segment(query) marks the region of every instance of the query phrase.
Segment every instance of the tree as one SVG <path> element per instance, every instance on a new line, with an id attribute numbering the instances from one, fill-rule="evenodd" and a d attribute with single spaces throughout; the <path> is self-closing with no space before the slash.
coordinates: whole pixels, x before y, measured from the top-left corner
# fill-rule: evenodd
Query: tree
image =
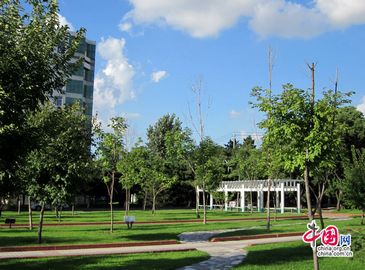
<path id="1" fill-rule="evenodd" d="M 110 232 L 113 232 L 113 225 L 114 221 L 113 210 L 113 197 L 115 190 L 115 182 L 118 172 L 117 165 L 122 159 L 125 154 L 125 150 L 123 137 L 127 126 L 124 118 L 120 117 L 113 117 L 109 126 L 113 132 L 106 132 L 101 130 L 100 126 L 96 126 L 97 144 L 96 154 L 97 154 L 98 163 L 100 167 L 102 175 L 102 178 L 107 188 L 108 193 L 109 197 L 110 211 L 110 217 L 111 221 L 110 226 Z"/>
<path id="2" fill-rule="evenodd" d="M 178 173 L 182 165 L 188 145 L 190 145 L 190 132 L 186 129 L 184 130 L 181 125 L 181 121 L 174 115 L 163 115 L 154 125 L 149 126 L 147 133 L 148 141 L 147 146 L 149 154 L 147 161 L 149 168 L 145 168 L 145 172 L 149 171 L 150 175 L 146 180 L 145 186 L 149 188 L 152 193 L 153 204 L 152 211 L 154 214 L 156 206 L 156 198 L 162 191 L 170 187 L 177 179 Z"/>
<path id="3" fill-rule="evenodd" d="M 352 159 L 352 147 L 358 152 L 361 148 L 365 148 L 365 120 L 364 115 L 353 106 L 346 106 L 338 109 L 336 116 L 336 129 L 340 130 L 341 134 L 341 140 L 342 144 L 339 152 L 339 156 L 335 170 L 332 173 L 332 179 L 329 183 L 327 193 L 330 195 L 334 195 L 336 199 L 336 209 L 339 211 L 341 207 L 343 192 L 343 182 L 345 177 L 344 172 L 344 167 L 346 167 Z"/>
<path id="4" fill-rule="evenodd" d="M 209 138 L 205 138 L 201 142 L 199 146 L 196 150 L 195 162 L 196 162 L 195 166 L 196 170 L 195 177 L 195 184 L 201 188 L 203 193 L 203 223 L 206 224 L 206 191 L 211 192 L 215 191 L 218 187 L 222 180 L 224 171 L 224 163 L 223 148 L 217 145 Z"/>
<path id="5" fill-rule="evenodd" d="M 87 124 L 88 120 L 81 112 L 80 106 L 77 104 L 61 109 L 55 109 L 52 104 L 48 104 L 40 111 L 33 114 L 28 117 L 27 125 L 32 132 L 32 139 L 36 143 L 36 147 L 28 153 L 23 162 L 21 167 L 22 173 L 26 182 L 26 188 L 28 196 L 41 203 L 40 221 L 38 229 L 38 242 L 42 243 L 42 229 L 45 203 L 54 206 L 58 206 L 70 200 L 72 192 L 85 178 L 92 162 L 90 151 L 90 132 Z"/>
<path id="6" fill-rule="evenodd" d="M 14 0 L 2 0 L 0 4 L 0 197 L 7 196 L 18 187 L 14 173 L 18 170 L 19 158 L 25 156 L 29 149 L 28 131 L 25 124 L 28 115 L 36 110 L 49 99 L 53 92 L 62 89 L 77 64 L 71 61 L 81 39 L 84 35 L 84 29 L 79 30 L 72 39 L 68 27 L 60 25 L 58 15 L 58 6 L 57 1 L 29 0 L 22 1 Z"/>
<path id="7" fill-rule="evenodd" d="M 127 217 L 129 212 L 130 194 L 130 190 L 134 185 L 138 183 L 142 183 L 142 180 L 144 176 L 142 173 L 143 169 L 149 167 L 145 163 L 147 157 L 143 146 L 140 145 L 141 141 L 139 141 L 130 151 L 125 153 L 124 157 L 118 162 L 117 167 L 118 170 L 121 174 L 119 181 L 122 185 L 126 191 L 125 210 L 125 214 Z"/>
<path id="8" fill-rule="evenodd" d="M 353 162 L 347 164 L 345 168 L 345 181 L 343 182 L 344 196 L 345 202 L 350 206 L 354 208 L 361 209 L 362 213 L 361 225 L 364 225 L 365 207 L 365 149 L 357 150 L 357 152 L 353 146 L 352 154 L 353 156 L 352 158 Z"/>
<path id="9" fill-rule="evenodd" d="M 303 174 L 304 178 L 308 212 L 308 217 L 311 222 L 314 218 L 312 208 L 310 190 L 310 177 L 316 173 L 315 168 L 321 167 L 332 168 L 336 165 L 334 161 L 337 154 L 336 150 L 340 143 L 340 138 L 338 133 L 333 127 L 333 117 L 338 107 L 348 102 L 345 94 L 328 91 L 324 92 L 322 98 L 316 101 L 314 99 L 314 87 L 311 95 L 300 89 L 295 89 L 292 84 L 283 85 L 283 93 L 273 96 L 270 90 L 265 91 L 260 88 L 253 88 L 252 95 L 256 98 L 257 102 L 254 106 L 259 108 L 259 110 L 266 113 L 268 117 L 260 123 L 261 128 L 265 128 L 267 131 L 264 138 L 264 143 L 269 144 L 277 144 L 281 146 L 275 150 L 283 160 L 286 169 L 290 171 L 300 170 Z M 317 251 L 313 250 L 314 269 L 318 269 Z M 321 205 L 319 200 L 316 205 Z"/>

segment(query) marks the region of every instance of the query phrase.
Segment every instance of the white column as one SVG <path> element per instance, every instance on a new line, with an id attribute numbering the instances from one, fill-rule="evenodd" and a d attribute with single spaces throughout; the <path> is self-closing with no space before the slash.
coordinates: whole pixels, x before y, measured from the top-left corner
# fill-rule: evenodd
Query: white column
<path id="1" fill-rule="evenodd" d="M 264 204 L 264 186 L 265 185 L 261 184 L 260 189 L 260 212 L 263 212 Z"/>
<path id="2" fill-rule="evenodd" d="M 228 209 L 228 196 L 227 185 L 225 185 L 224 188 L 224 196 L 225 210 L 226 212 Z"/>
<path id="3" fill-rule="evenodd" d="M 300 196 L 300 183 L 297 183 L 297 211 L 299 215 L 301 212 Z"/>
<path id="4" fill-rule="evenodd" d="M 260 212 L 260 208 L 261 208 L 260 204 L 261 200 L 260 198 L 261 194 L 260 191 L 257 191 L 257 211 Z"/>
<path id="5" fill-rule="evenodd" d="M 279 190 L 278 192 L 277 188 L 275 188 L 276 192 L 276 208 L 279 208 L 280 207 L 279 202 Z"/>
<path id="6" fill-rule="evenodd" d="M 242 213 L 243 212 L 245 212 L 245 192 L 242 188 L 241 193 L 241 202 L 240 204 Z"/>
<path id="7" fill-rule="evenodd" d="M 284 213 L 284 206 L 285 208 L 284 203 L 284 197 L 285 199 L 284 192 L 284 182 L 281 182 L 281 197 L 280 195 L 281 199 L 281 213 Z"/>
<path id="8" fill-rule="evenodd" d="M 214 195 L 210 194 L 210 210 L 213 210 L 213 196 Z"/>

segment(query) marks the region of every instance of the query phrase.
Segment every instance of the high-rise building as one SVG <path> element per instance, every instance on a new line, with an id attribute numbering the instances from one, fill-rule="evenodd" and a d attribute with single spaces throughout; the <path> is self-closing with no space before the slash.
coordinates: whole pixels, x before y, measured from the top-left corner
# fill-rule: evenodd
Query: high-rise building
<path id="1" fill-rule="evenodd" d="M 78 102 L 83 106 L 85 115 L 91 119 L 92 115 L 93 105 L 94 72 L 95 64 L 95 51 L 96 45 L 95 41 L 92 41 L 84 38 L 81 41 L 73 61 L 77 62 L 76 61 L 81 58 L 83 59 L 82 63 L 78 69 L 74 72 L 61 93 L 57 92 L 53 92 L 54 102 L 56 107 L 59 107 L 77 102 Z"/>

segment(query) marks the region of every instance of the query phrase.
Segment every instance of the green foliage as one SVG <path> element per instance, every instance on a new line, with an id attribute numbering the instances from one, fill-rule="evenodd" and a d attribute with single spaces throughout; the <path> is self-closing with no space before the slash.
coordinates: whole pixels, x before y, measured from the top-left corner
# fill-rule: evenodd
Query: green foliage
<path id="1" fill-rule="evenodd" d="M 345 168 L 345 181 L 343 182 L 344 196 L 345 202 L 350 206 L 361 210 L 365 213 L 365 151 L 364 149 L 356 151 L 354 148 L 352 152 L 353 154 L 353 162 L 347 164 Z"/>
<path id="2" fill-rule="evenodd" d="M 340 144 L 340 131 L 334 128 L 334 116 L 338 107 L 348 102 L 347 98 L 351 93 L 344 94 L 340 92 L 336 94 L 330 90 L 323 93 L 322 98 L 317 100 L 312 104 L 311 96 L 306 91 L 295 88 L 291 84 L 283 85 L 283 93 L 274 96 L 270 91 L 259 88 L 252 89 L 252 96 L 256 98 L 257 102 L 254 106 L 267 114 L 267 118 L 260 123 L 260 127 L 267 130 L 263 143 L 268 146 L 275 145 L 280 146 L 275 148 L 276 155 L 284 160 L 285 168 L 292 172 L 298 169 L 303 170 L 305 166 L 333 168 L 336 164 L 337 150 Z"/>
<path id="3" fill-rule="evenodd" d="M 47 101 L 54 91 L 59 91 L 63 87 L 77 64 L 70 61 L 73 56 L 84 33 L 83 29 L 77 32 L 75 37 L 71 38 L 68 27 L 60 25 L 58 17 L 58 6 L 57 1 L 27 0 L 23 1 L 11 0 L 2 0 L 0 4 L 0 182 L 1 186 L 0 190 L 1 196 L 5 193 L 14 191 L 15 181 L 14 175 L 17 170 L 18 159 L 26 154 L 30 146 L 28 132 L 25 128 L 25 123 L 28 115 L 36 110 Z"/>
<path id="4" fill-rule="evenodd" d="M 34 149 L 29 152 L 26 156 L 20 170 L 18 172 L 19 176 L 23 179 L 27 192 L 34 200 L 55 206 L 70 199 L 70 196 L 76 188 L 79 185 L 88 177 L 88 173 L 92 170 L 92 161 L 90 153 L 90 140 L 91 136 L 87 126 L 88 120 L 81 112 L 81 107 L 77 104 L 61 109 L 55 109 L 51 103 L 42 108 L 40 111 L 30 115 L 27 122 L 28 130 L 32 131 L 32 138 Z"/>
<path id="5" fill-rule="evenodd" d="M 97 146 L 96 150 L 97 160 L 99 165 L 102 172 L 104 182 L 108 183 L 111 179 L 113 175 L 117 172 L 117 165 L 122 159 L 125 154 L 125 148 L 123 136 L 127 126 L 124 118 L 120 117 L 116 117 L 111 119 L 111 123 L 107 126 L 114 132 L 106 132 L 97 127 L 95 131 L 97 138 Z"/>
<path id="6" fill-rule="evenodd" d="M 224 155 L 223 148 L 214 143 L 210 138 L 205 138 L 200 144 L 198 148 L 196 149 L 195 154 L 195 184 L 208 191 L 212 191 L 216 189 L 219 185 L 222 180 L 224 171 Z"/>

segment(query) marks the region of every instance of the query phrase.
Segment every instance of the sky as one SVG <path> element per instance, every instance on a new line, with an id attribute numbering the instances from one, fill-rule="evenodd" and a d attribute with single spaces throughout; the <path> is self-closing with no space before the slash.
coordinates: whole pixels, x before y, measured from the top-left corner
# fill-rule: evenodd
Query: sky
<path id="1" fill-rule="evenodd" d="M 123 116 L 128 120 L 130 143 L 139 137 L 146 138 L 146 129 L 163 115 L 175 113 L 188 128 L 194 129 L 191 118 L 197 120 L 195 96 L 192 88 L 202 81 L 202 104 L 205 127 L 205 134 L 220 144 L 226 143 L 235 133 L 238 139 L 249 134 L 260 134 L 257 124 L 265 117 L 249 104 L 255 101 L 249 94 L 254 86 L 269 87 L 268 51 L 271 46 L 273 54 L 273 70 L 272 74 L 273 92 L 280 93 L 283 84 L 292 83 L 296 88 L 307 89 L 311 87 L 310 71 L 306 65 L 315 62 L 316 94 L 319 98 L 323 89 L 333 89 L 337 70 L 339 71 L 339 90 L 356 92 L 352 97 L 352 104 L 365 114 L 365 0 L 226 0 L 103 0 L 60 0 L 60 23 L 69 25 L 72 31 L 85 27 L 87 39 L 96 41 L 97 46 L 94 91 L 94 111 L 105 125 L 112 116 Z"/>

